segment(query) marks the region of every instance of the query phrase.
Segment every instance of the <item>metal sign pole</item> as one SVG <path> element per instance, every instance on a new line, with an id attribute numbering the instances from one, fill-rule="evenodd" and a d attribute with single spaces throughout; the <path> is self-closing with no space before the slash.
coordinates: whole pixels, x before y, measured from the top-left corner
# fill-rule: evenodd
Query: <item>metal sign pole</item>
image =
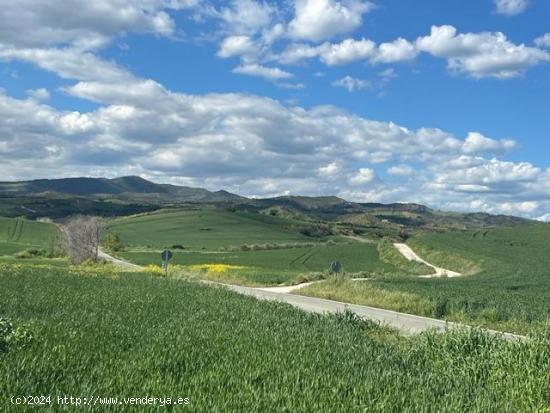
<path id="1" fill-rule="evenodd" d="M 171 259 L 173 255 L 171 251 L 169 250 L 164 250 L 161 254 L 162 263 L 162 267 L 165 271 L 165 274 L 167 277 L 168 273 L 168 263 L 170 259 Z"/>

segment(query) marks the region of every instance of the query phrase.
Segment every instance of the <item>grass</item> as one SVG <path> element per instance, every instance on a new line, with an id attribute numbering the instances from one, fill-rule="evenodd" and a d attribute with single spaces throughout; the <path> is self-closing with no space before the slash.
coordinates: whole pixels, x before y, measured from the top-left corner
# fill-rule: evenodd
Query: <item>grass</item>
<path id="1" fill-rule="evenodd" d="M 21 218 L 10 218 L 0 217 L 0 256 L 7 255 L 11 255 L 29 248 L 47 248 L 49 243 L 53 242 L 58 232 L 57 228 L 52 224 L 28 220 Z"/>
<path id="2" fill-rule="evenodd" d="M 220 281 L 231 276 L 231 281 L 236 281 L 240 284 L 255 285 L 273 285 L 290 282 L 300 276 L 312 273 L 327 272 L 331 262 L 339 259 L 347 273 L 364 273 L 363 275 L 375 274 L 394 273 L 398 271 L 393 265 L 381 261 L 375 244 L 354 243 L 352 244 L 321 244 L 311 247 L 284 249 L 222 252 L 203 252 L 199 251 L 183 252 L 175 252 L 171 264 L 187 267 L 208 264 L 223 264 L 244 267 L 236 269 L 215 278 Z M 117 255 L 140 265 L 159 264 L 160 258 L 160 252 L 123 252 Z"/>
<path id="3" fill-rule="evenodd" d="M 189 397 L 189 411 L 250 412 L 382 412 L 393 411 L 484 412 L 543 411 L 550 407 L 550 336 L 542 334 L 525 343 L 508 343 L 476 331 L 450 333 L 442 335 L 427 334 L 411 339 L 390 339 L 384 331 L 349 314 L 322 316 L 306 313 L 277 302 L 262 302 L 221 289 L 137 273 L 130 274 L 103 272 L 75 274 L 61 269 L 24 266 L 0 266 L 0 318 L 8 319 L 17 333 L 6 334 L 7 350 L 0 353 L 0 411 L 28 411 L 26 406 L 19 409 L 8 403 L 11 395 L 57 395 L 121 397 L 141 396 L 164 397 Z M 54 404 L 39 407 L 42 412 L 82 412 L 83 406 L 59 406 Z M 95 407 L 93 411 L 110 412 L 155 410 L 159 408 L 123 408 L 116 406 Z M 186 411 L 180 406 L 165 406 L 162 411 Z"/>
<path id="4" fill-rule="evenodd" d="M 337 301 L 390 309 L 400 312 L 425 316 L 431 316 L 433 306 L 430 300 L 417 294 L 401 291 L 395 291 L 384 289 L 384 285 L 373 280 L 365 281 L 354 281 L 344 277 L 332 277 L 321 283 L 316 283 L 297 291 L 296 294 L 313 296 Z"/>
<path id="5" fill-rule="evenodd" d="M 523 333 L 532 331 L 550 320 L 550 307 L 547 302 L 550 295 L 550 255 L 547 250 L 550 239 L 550 226 L 546 224 L 530 225 L 480 231 L 455 231 L 417 236 L 411 244 L 418 253 L 436 265 L 459 271 L 476 274 L 453 278 L 414 279 L 403 277 L 371 280 L 368 287 L 346 284 L 331 287 L 318 285 L 306 288 L 300 293 L 343 300 L 356 303 L 375 305 L 398 310 L 409 305 L 386 299 L 394 294 L 406 294 L 404 300 L 411 304 L 412 313 L 431 316 L 435 315 L 446 319 L 508 331 Z M 447 302 L 443 308 L 436 309 L 441 302 Z"/>
<path id="6" fill-rule="evenodd" d="M 212 250 L 233 245 L 236 246 L 246 244 L 303 242 L 313 240 L 297 230 L 297 223 L 289 219 L 260 214 L 241 212 L 231 212 L 205 209 L 203 210 L 184 210 L 173 212 L 164 211 L 145 215 L 115 219 L 109 227 L 110 230 L 117 233 L 125 245 L 134 246 L 149 246 L 153 248 L 165 248 L 174 245 L 182 245 L 187 248 Z"/>

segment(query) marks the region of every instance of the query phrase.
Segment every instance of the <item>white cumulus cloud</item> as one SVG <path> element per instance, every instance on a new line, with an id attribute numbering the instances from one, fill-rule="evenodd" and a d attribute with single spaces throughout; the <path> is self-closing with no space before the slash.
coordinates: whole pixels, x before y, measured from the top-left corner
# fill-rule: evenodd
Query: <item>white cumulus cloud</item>
<path id="1" fill-rule="evenodd" d="M 289 24 L 289 33 L 291 37 L 298 39 L 317 41 L 328 39 L 338 34 L 349 32 L 354 30 L 360 26 L 362 22 L 362 15 L 372 10 L 374 6 L 372 3 L 358 0 L 339 1 L 335 0 L 295 0 L 295 17 Z"/>
<path id="2" fill-rule="evenodd" d="M 494 0 L 495 5 L 497 13 L 509 16 L 514 16 L 523 13 L 527 8 L 529 4 L 529 0 Z"/>

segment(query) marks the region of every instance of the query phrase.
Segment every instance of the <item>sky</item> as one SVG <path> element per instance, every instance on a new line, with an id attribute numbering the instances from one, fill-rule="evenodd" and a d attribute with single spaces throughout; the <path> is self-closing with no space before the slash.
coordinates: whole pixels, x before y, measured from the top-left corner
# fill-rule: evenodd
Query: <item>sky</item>
<path id="1" fill-rule="evenodd" d="M 334 195 L 357 202 L 416 202 L 441 210 L 497 212 L 550 221 L 550 105 L 550 3 L 546 0 L 279 0 L 58 0 L 0 0 L 0 181 L 79 176 L 113 177 L 136 174 L 152 181 L 226 190 L 246 196 L 260 197 L 284 195 Z"/>

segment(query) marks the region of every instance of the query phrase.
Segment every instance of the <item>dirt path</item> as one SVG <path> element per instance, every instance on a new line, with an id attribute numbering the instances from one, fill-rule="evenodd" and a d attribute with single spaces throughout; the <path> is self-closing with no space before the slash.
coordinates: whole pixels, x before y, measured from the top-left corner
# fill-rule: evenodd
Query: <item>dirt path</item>
<path id="1" fill-rule="evenodd" d="M 139 270 L 143 268 L 143 267 L 136 264 L 131 263 L 127 261 L 119 259 L 110 255 L 104 251 L 100 248 L 98 252 L 98 257 L 106 261 L 111 262 L 115 264 L 130 270 Z"/>
<path id="2" fill-rule="evenodd" d="M 410 261 L 416 261 L 424 264 L 434 269 L 435 274 L 430 275 L 420 276 L 420 278 L 447 277 L 455 277 L 462 276 L 463 274 L 450 270 L 438 267 L 426 261 L 420 257 L 407 245 L 403 243 L 394 243 L 394 245 L 397 249 L 404 257 Z"/>
<path id="3" fill-rule="evenodd" d="M 287 286 L 265 287 L 259 287 L 255 289 L 265 291 L 279 293 L 288 294 L 292 293 L 300 289 L 304 288 L 313 284 L 321 282 L 326 281 L 326 279 L 319 280 L 306 282 L 294 285 Z M 370 280 L 373 278 L 352 278 L 351 281 L 365 281 Z"/>

